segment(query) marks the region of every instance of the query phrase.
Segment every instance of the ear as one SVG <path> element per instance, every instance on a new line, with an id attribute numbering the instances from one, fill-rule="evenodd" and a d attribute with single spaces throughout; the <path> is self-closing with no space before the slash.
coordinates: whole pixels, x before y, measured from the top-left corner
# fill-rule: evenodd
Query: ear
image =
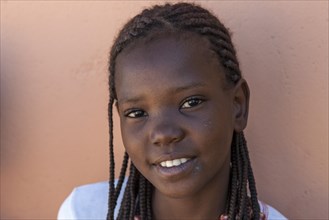
<path id="1" fill-rule="evenodd" d="M 250 93 L 248 85 L 244 78 L 241 78 L 234 88 L 234 116 L 234 129 L 236 132 L 240 132 L 244 130 L 247 125 L 248 117 L 249 105 L 249 101 Z"/>

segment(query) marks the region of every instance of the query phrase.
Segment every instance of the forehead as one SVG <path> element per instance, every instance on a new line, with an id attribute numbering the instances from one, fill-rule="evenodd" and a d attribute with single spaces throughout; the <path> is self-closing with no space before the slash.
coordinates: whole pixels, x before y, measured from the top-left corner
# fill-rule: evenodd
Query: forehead
<path id="1" fill-rule="evenodd" d="M 194 65 L 201 65 L 203 61 L 212 62 L 216 65 L 220 66 L 218 62 L 218 56 L 211 48 L 210 44 L 208 40 L 194 33 L 188 32 L 171 32 L 165 33 L 154 34 L 146 38 L 138 39 L 122 51 L 117 58 L 116 66 L 120 68 L 135 65 L 139 66 L 149 64 L 156 65 L 160 65 L 162 61 L 168 62 L 176 66 L 178 61 L 184 67 L 184 61 L 197 61 Z M 116 72 L 121 71 L 117 67 Z"/>
<path id="2" fill-rule="evenodd" d="M 115 85 L 117 94 L 127 94 L 140 91 L 139 89 L 147 90 L 147 87 L 154 88 L 168 86 L 166 87 L 185 86 L 181 84 L 196 83 L 204 83 L 216 81 L 218 87 L 222 86 L 224 79 L 224 74 L 223 69 L 220 64 L 216 53 L 210 49 L 210 43 L 205 39 L 195 34 L 186 33 L 184 34 L 169 34 L 157 37 L 150 40 L 140 40 L 124 50 L 117 58 L 116 63 Z"/>

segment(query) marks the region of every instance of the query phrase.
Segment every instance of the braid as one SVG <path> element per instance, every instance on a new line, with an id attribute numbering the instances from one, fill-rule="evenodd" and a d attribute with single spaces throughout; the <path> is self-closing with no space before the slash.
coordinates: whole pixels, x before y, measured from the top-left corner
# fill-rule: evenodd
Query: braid
<path id="1" fill-rule="evenodd" d="M 238 179 L 239 169 L 238 171 L 239 165 L 238 163 L 239 161 L 237 157 L 237 149 L 238 151 L 236 144 L 235 144 L 237 140 L 236 134 L 234 131 L 233 138 L 233 139 L 231 147 L 231 160 L 232 166 L 231 170 L 230 191 L 229 206 L 228 211 L 225 211 L 228 213 L 229 219 L 233 219 L 235 215 L 236 208 L 236 202 L 238 195 L 238 190 L 240 179 L 239 177 Z"/>
<path id="2" fill-rule="evenodd" d="M 115 40 L 110 52 L 109 65 L 109 87 L 110 93 L 109 112 L 110 134 L 110 178 L 109 183 L 110 187 L 108 213 L 107 219 L 114 219 L 114 211 L 123 183 L 129 157 L 126 153 L 124 157 L 118 183 L 116 188 L 114 188 L 114 166 L 113 143 L 113 132 L 112 105 L 117 98 L 115 86 L 115 65 L 117 57 L 124 49 L 133 46 L 141 39 L 146 40 L 150 40 L 159 34 L 174 33 L 180 34 L 184 32 L 194 33 L 209 41 L 211 50 L 215 52 L 224 70 L 226 80 L 230 85 L 234 85 L 242 78 L 238 60 L 236 54 L 228 29 L 212 14 L 207 10 L 201 7 L 191 3 L 179 3 L 175 4 L 167 4 L 143 10 L 140 14 L 132 18 L 122 29 Z M 234 132 L 231 147 L 231 163 L 230 184 L 226 209 L 229 219 L 249 219 L 248 210 L 251 202 L 252 218 L 258 220 L 260 210 L 258 202 L 256 188 L 245 139 L 242 132 Z M 142 176 L 131 161 L 129 175 L 122 202 L 121 202 L 118 219 L 133 219 L 135 215 L 140 214 L 142 219 L 152 219 L 152 194 L 153 186 L 143 175 Z M 250 202 L 248 195 L 248 188 L 250 192 Z"/>
<path id="3" fill-rule="evenodd" d="M 146 181 L 146 209 L 147 209 L 146 212 L 146 219 L 151 220 L 152 218 L 152 202 L 151 204 L 152 198 L 152 187 L 151 183 L 147 180 Z"/>
<path id="4" fill-rule="evenodd" d="M 127 168 L 128 162 L 129 157 L 127 153 L 125 151 L 123 160 L 122 165 L 122 167 L 120 173 L 119 179 L 117 185 L 115 189 L 115 202 L 117 202 L 117 199 L 120 193 L 122 186 L 125 176 Z"/>
<path id="5" fill-rule="evenodd" d="M 257 197 L 257 194 L 256 185 L 252 169 L 248 151 L 247 144 L 243 133 L 241 133 L 241 139 L 243 143 L 244 150 L 246 155 L 246 158 L 248 162 L 248 178 L 249 188 L 251 196 L 251 202 L 253 213 L 253 218 L 257 220 L 260 219 L 260 209 Z"/>
<path id="6" fill-rule="evenodd" d="M 247 196 L 247 192 L 248 168 L 248 161 L 247 161 L 245 153 L 242 138 L 242 136 L 240 132 L 238 135 L 239 140 L 240 158 L 241 158 L 243 163 L 242 166 L 242 182 L 240 188 L 240 194 L 239 211 L 239 215 L 242 219 L 244 217 L 242 216 L 247 216 L 246 209 Z"/>
<path id="7" fill-rule="evenodd" d="M 124 207 L 127 205 L 130 207 L 130 204 L 128 204 L 130 200 L 129 195 L 130 197 L 129 191 L 127 190 L 125 190 L 124 193 L 123 199 L 122 199 L 119 212 L 117 219 L 124 219 L 124 210 L 125 212 L 126 208 L 121 208 Z M 130 187 L 130 180 L 129 178 L 126 185 L 126 189 L 129 189 Z"/>
<path id="8" fill-rule="evenodd" d="M 115 166 L 114 159 L 113 140 L 113 104 L 114 100 L 111 96 L 110 99 L 108 106 L 108 116 L 110 121 L 109 126 L 109 134 L 110 138 L 109 143 L 110 148 L 109 152 L 110 162 L 110 169 L 109 188 L 109 195 L 108 200 L 109 198 L 108 204 L 109 202 L 107 218 L 112 220 L 114 219 L 115 199 L 114 179 L 115 175 Z"/>
<path id="9" fill-rule="evenodd" d="M 141 219 L 146 219 L 146 178 L 141 175 L 140 174 L 139 187 L 139 207 Z"/>
<path id="10" fill-rule="evenodd" d="M 257 194 L 253 173 L 251 167 L 250 161 L 245 138 L 243 132 L 238 133 L 234 132 L 231 150 L 231 160 L 232 164 L 231 173 L 231 179 L 230 194 L 228 209 L 227 211 L 228 215 L 228 219 L 250 219 L 250 215 L 249 211 L 248 206 L 251 202 L 251 218 L 255 220 L 260 220 L 260 208 L 258 203 Z M 251 195 L 250 202 L 247 193 L 247 185 L 249 185 L 249 190 Z"/>
<path id="11" fill-rule="evenodd" d="M 138 194 L 137 193 L 139 181 L 139 173 L 133 164 L 132 162 L 131 165 L 131 174 L 130 172 L 131 178 L 131 183 L 130 188 L 126 189 L 130 191 L 130 204 L 129 213 L 127 210 L 128 218 L 124 218 L 127 219 L 133 219 L 135 215 L 136 205 L 136 198 Z"/>

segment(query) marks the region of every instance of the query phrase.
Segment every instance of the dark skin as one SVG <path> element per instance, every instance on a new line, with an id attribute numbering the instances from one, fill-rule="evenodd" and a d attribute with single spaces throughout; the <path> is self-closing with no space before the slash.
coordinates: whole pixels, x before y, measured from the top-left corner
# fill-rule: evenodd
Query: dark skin
<path id="1" fill-rule="evenodd" d="M 117 97 L 117 106 L 120 117 L 121 131 L 124 145 L 129 156 L 138 170 L 154 185 L 154 192 L 152 202 L 154 219 L 217 219 L 225 210 L 229 182 L 230 162 L 230 147 L 234 130 L 242 131 L 247 124 L 249 92 L 246 82 L 242 79 L 235 85 L 229 85 L 225 79 L 223 68 L 218 61 L 216 54 L 211 49 L 208 41 L 195 34 L 166 34 L 150 41 L 140 41 L 123 51 L 118 57 L 116 63 L 116 77 L 115 82 Z M 162 161 L 171 161 L 185 157 L 189 161 L 174 168 L 165 168 L 160 165 Z"/>

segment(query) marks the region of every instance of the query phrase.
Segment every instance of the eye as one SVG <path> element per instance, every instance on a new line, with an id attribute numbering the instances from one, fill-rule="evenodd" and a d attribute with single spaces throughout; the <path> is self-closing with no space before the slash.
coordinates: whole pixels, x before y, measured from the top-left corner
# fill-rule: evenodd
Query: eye
<path id="1" fill-rule="evenodd" d="M 138 109 L 131 109 L 133 110 L 129 110 L 125 111 L 124 116 L 130 118 L 138 118 L 142 117 L 147 116 L 146 112 L 142 110 Z"/>
<path id="2" fill-rule="evenodd" d="M 204 99 L 203 99 L 196 97 L 191 97 L 189 98 L 183 102 L 182 106 L 181 104 L 181 109 L 185 109 L 194 107 L 199 105 L 204 102 Z"/>

